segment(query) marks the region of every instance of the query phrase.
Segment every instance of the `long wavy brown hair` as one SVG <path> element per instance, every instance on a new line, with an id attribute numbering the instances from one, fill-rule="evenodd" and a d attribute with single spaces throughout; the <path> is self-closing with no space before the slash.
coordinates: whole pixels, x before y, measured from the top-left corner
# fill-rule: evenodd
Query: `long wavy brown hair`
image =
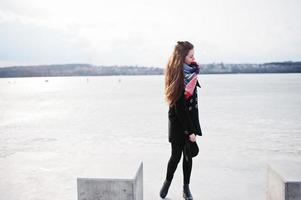
<path id="1" fill-rule="evenodd" d="M 187 41 L 178 41 L 174 49 L 172 54 L 169 59 L 165 69 L 164 68 L 165 82 L 165 99 L 169 106 L 173 106 L 179 97 L 181 96 L 184 89 L 184 81 L 183 66 L 185 59 L 185 58 L 188 54 L 189 51 L 195 47 L 189 42 Z"/>

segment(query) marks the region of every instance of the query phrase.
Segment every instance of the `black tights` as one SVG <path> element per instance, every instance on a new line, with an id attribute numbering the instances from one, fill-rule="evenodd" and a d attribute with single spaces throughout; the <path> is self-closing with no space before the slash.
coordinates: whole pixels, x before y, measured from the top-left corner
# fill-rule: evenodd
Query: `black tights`
<path id="1" fill-rule="evenodd" d="M 172 142 L 171 145 L 172 150 L 171 151 L 171 156 L 168 163 L 167 168 L 167 173 L 166 178 L 168 181 L 172 181 L 174 174 L 177 168 L 177 166 L 181 158 L 182 153 L 184 144 L 180 144 Z M 191 158 L 187 161 L 184 159 L 184 155 L 183 158 L 183 165 L 182 163 L 183 171 L 183 180 L 184 184 L 189 184 L 192 167 L 192 158 Z"/>

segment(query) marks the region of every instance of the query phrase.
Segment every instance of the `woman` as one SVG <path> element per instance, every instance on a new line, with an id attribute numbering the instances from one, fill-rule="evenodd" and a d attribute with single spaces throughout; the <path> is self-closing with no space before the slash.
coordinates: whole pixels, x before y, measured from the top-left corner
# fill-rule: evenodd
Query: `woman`
<path id="1" fill-rule="evenodd" d="M 203 136 L 199 122 L 198 111 L 197 90 L 196 86 L 200 86 L 197 80 L 197 76 L 199 73 L 199 65 L 195 62 L 193 45 L 187 41 L 178 41 L 164 71 L 165 75 L 165 98 L 169 106 L 168 117 L 168 140 L 171 144 L 171 156 L 168 162 L 167 169 L 166 178 L 160 191 L 160 197 L 165 198 L 168 192 L 174 173 L 181 158 L 182 151 L 184 155 L 184 151 L 185 140 L 189 140 L 192 142 L 196 142 L 196 135 Z M 187 160 L 183 158 L 183 198 L 191 200 L 193 198 L 189 188 L 190 178 L 192 166 L 192 159 L 190 155 Z"/>

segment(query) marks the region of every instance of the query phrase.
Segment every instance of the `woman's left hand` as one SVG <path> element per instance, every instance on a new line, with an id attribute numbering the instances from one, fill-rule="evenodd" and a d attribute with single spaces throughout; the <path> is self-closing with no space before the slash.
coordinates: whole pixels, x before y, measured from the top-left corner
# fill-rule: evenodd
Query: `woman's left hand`
<path id="1" fill-rule="evenodd" d="M 191 134 L 190 136 L 189 134 L 189 140 L 193 142 L 196 142 L 196 135 L 195 134 Z"/>

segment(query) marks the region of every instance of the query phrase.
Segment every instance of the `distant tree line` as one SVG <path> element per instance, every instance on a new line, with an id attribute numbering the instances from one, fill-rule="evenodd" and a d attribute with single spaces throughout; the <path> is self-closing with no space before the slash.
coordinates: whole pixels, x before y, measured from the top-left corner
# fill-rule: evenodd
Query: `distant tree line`
<path id="1" fill-rule="evenodd" d="M 218 63 L 201 65 L 201 73 L 209 74 L 216 73 L 218 74 L 223 73 L 232 73 L 230 74 L 237 73 L 300 73 L 301 71 L 301 62 L 294 62 L 289 61 L 285 62 L 275 62 L 259 64 L 228 64 Z"/>
<path id="2" fill-rule="evenodd" d="M 162 74 L 162 68 L 149 67 L 127 66 L 96 66 L 88 64 L 56 64 L 54 65 L 46 65 L 24 66 L 16 66 L 0 68 L 0 77 L 28 77 L 63 76 L 99 76 L 120 75 L 157 75 Z"/>
<path id="3" fill-rule="evenodd" d="M 23 66 L 18 66 L 4 67 L 0 68 L 0 77 L 37 77 L 60 76 L 98 76 L 121 75 L 161 75 L 164 73 L 163 68 L 154 67 L 132 66 L 98 66 L 87 64 L 56 64 L 52 65 L 45 65 Z M 200 64 L 200 74 L 218 74 L 249 73 L 301 73 L 301 62 L 294 62 L 288 61 L 286 62 L 275 62 L 259 64 L 228 64 L 220 63 L 204 64 Z"/>

